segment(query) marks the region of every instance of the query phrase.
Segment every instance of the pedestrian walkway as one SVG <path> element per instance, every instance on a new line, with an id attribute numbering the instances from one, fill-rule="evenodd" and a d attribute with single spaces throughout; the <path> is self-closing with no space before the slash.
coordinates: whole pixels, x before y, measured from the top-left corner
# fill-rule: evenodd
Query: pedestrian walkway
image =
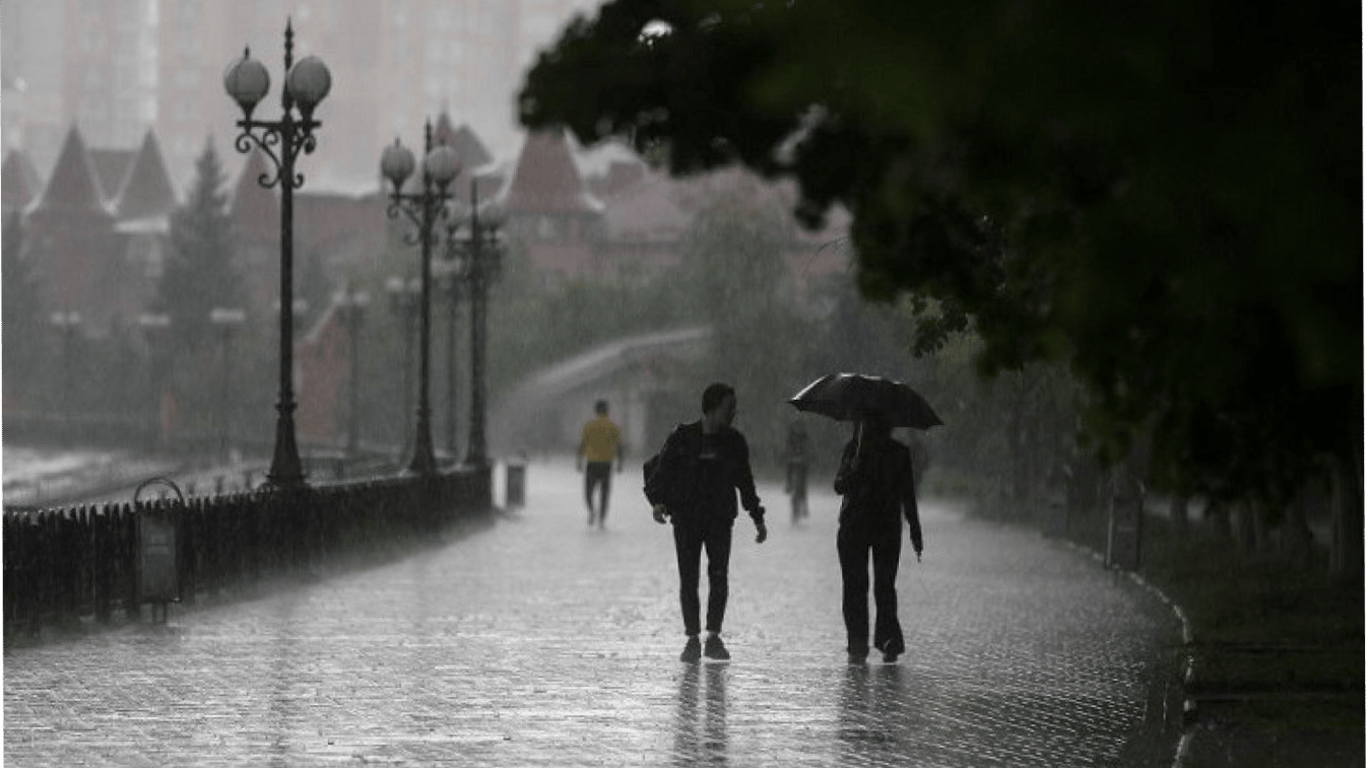
<path id="1" fill-rule="evenodd" d="M 1025 531 L 964 518 L 947 505 L 924 504 L 925 563 L 904 558 L 898 586 L 909 652 L 896 664 L 846 665 L 834 542 L 836 497 L 815 490 L 806 523 L 790 527 L 779 486 L 759 486 L 770 515 L 770 540 L 756 546 L 748 519 L 737 522 L 726 638 L 733 661 L 690 666 L 676 660 L 683 643 L 670 531 L 652 522 L 640 492 L 638 467 L 616 475 L 606 531 L 587 527 L 579 474 L 566 462 L 528 467 L 527 504 L 492 527 L 386 566 L 342 575 L 249 601 L 172 613 L 168 627 L 132 626 L 74 641 L 9 652 L 5 655 L 4 742 L 6 766 L 334 766 L 338 765 L 577 766 L 735 765 L 740 766 L 1166 766 L 1173 744 L 1135 752 L 1136 736 L 1145 733 L 1149 694 L 1179 636 L 1166 610 L 1145 592 L 1100 570 L 1092 559 Z"/>

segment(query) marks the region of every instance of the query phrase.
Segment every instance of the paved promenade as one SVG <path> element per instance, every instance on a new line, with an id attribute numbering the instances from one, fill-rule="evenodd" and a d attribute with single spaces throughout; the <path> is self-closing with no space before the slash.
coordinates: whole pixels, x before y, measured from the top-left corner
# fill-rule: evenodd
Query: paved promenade
<path id="1" fill-rule="evenodd" d="M 616 476 L 606 531 L 588 529 L 577 476 L 568 463 L 529 466 L 527 506 L 482 530 L 384 567 L 341 575 L 249 600 L 185 612 L 173 607 L 167 627 L 130 626 L 82 639 L 9 652 L 4 657 L 4 765 L 9 766 L 663 766 L 1168 766 L 1175 746 L 1153 738 L 1151 690 L 1166 674 L 1180 631 L 1166 609 L 1149 594 L 1101 570 L 1093 559 L 1033 534 L 964 518 L 947 506 L 923 504 L 926 560 L 917 566 L 908 546 L 898 583 L 908 651 L 898 664 L 846 665 L 834 542 L 836 497 L 816 487 L 807 523 L 791 527 L 780 487 L 760 485 L 770 516 L 770 540 L 757 546 L 747 517 L 738 521 L 725 635 L 733 660 L 692 666 L 676 661 L 683 644 L 670 531 L 649 519 L 635 466 Z"/>

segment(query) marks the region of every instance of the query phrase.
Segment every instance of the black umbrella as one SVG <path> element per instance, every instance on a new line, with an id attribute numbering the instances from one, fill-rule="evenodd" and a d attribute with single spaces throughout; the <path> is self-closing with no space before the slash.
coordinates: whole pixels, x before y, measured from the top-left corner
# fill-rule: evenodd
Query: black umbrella
<path id="1" fill-rule="evenodd" d="M 901 382 L 877 376 L 849 373 L 828 374 L 808 385 L 789 399 L 789 403 L 801 411 L 819 414 L 840 421 L 858 421 L 868 415 L 880 415 L 890 426 L 923 429 L 944 424 L 922 395 Z"/>

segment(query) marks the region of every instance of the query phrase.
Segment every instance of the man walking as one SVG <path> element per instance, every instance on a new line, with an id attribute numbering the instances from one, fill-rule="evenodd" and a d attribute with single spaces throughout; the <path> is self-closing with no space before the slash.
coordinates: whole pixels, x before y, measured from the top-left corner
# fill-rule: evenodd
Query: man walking
<path id="1" fill-rule="evenodd" d="M 646 468 L 645 492 L 657 523 L 672 522 L 680 584 L 680 600 L 687 641 L 680 659 L 685 662 L 697 662 L 704 653 L 709 659 L 724 660 L 730 657 L 720 637 L 728 596 L 728 570 L 733 524 L 738 515 L 736 492 L 757 529 L 756 543 L 763 543 L 767 537 L 764 510 L 755 491 L 747 443 L 742 434 L 730 426 L 736 413 L 736 396 L 732 387 L 718 382 L 707 387 L 702 396 L 702 418 L 696 422 L 680 425 L 669 435 L 656 461 Z M 701 554 L 705 550 L 707 556 L 708 594 L 705 649 L 699 639 L 701 629 L 699 587 Z"/>
<path id="2" fill-rule="evenodd" d="M 604 527 L 610 491 L 612 463 L 615 457 L 618 473 L 622 470 L 624 455 L 620 430 L 608 417 L 608 404 L 606 400 L 598 400 L 595 405 L 596 417 L 584 426 L 577 456 L 578 469 L 585 473 L 585 498 L 588 509 L 588 524 Z M 599 502 L 595 513 L 593 498 L 595 488 L 599 493 Z"/>

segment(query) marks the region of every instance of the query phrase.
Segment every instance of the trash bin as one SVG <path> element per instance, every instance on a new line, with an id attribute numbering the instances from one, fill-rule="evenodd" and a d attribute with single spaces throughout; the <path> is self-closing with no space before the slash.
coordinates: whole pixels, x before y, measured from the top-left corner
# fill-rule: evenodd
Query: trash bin
<path id="1" fill-rule="evenodd" d="M 177 524 L 178 508 L 165 505 L 141 505 L 138 500 L 142 490 L 150 485 L 157 484 L 168 486 L 175 492 L 182 508 L 184 504 L 184 496 L 174 482 L 162 477 L 156 477 L 140 483 L 134 494 L 134 508 L 138 510 L 137 521 L 137 591 L 139 604 L 149 602 L 153 604 L 152 614 L 154 623 L 160 607 L 160 621 L 164 623 L 167 618 L 167 604 L 180 601 Z"/>
<path id="2" fill-rule="evenodd" d="M 163 604 L 176 601 L 180 598 L 176 564 L 177 536 L 173 510 L 167 507 L 149 507 L 141 510 L 138 519 L 138 550 L 139 596 L 141 601 Z"/>
<path id="3" fill-rule="evenodd" d="M 518 458 L 507 459 L 505 466 L 505 480 L 506 486 L 505 501 L 506 507 L 523 507 L 525 503 L 526 455 L 522 452 Z"/>

